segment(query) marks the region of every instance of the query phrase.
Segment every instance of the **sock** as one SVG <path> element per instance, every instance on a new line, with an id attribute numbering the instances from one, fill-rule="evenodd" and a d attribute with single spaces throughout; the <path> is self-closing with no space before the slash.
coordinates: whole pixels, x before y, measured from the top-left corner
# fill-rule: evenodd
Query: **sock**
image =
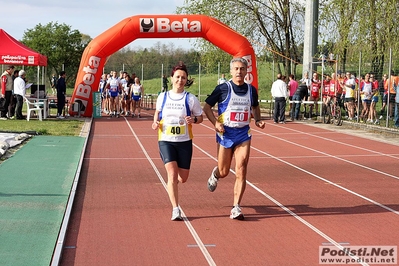
<path id="1" fill-rule="evenodd" d="M 175 207 L 174 206 L 173 211 L 178 210 L 179 210 L 179 207 Z"/>

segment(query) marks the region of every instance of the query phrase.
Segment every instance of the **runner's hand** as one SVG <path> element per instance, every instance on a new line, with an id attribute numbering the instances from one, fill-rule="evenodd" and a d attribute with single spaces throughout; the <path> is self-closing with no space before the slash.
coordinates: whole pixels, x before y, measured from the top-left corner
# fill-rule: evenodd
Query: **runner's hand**
<path id="1" fill-rule="evenodd" d="M 264 121 L 260 120 L 260 121 L 255 122 L 255 125 L 260 128 L 263 129 L 265 128 L 266 123 Z"/>
<path id="2" fill-rule="evenodd" d="M 216 132 L 223 133 L 224 133 L 225 129 L 224 131 L 224 125 L 221 123 L 217 121 L 215 123 L 215 128 Z"/>

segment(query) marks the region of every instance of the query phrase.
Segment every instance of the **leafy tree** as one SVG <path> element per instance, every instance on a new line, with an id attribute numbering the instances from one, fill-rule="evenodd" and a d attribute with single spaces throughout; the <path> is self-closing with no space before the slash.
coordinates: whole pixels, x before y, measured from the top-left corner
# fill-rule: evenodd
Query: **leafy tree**
<path id="1" fill-rule="evenodd" d="M 90 36 L 81 34 L 78 30 L 72 30 L 71 27 L 65 24 L 60 24 L 51 22 L 46 25 L 37 24 L 34 29 L 29 29 L 24 33 L 22 41 L 24 44 L 42 54 L 46 55 L 48 59 L 47 77 L 49 82 L 53 73 L 58 73 L 64 69 L 67 73 L 67 82 L 70 84 L 74 83 L 80 63 L 81 57 L 84 50 L 87 45 L 91 40 Z"/>
<path id="2" fill-rule="evenodd" d="M 399 56 L 398 49 L 398 37 L 399 21 L 390 18 L 395 18 L 399 8 L 399 3 L 395 0 L 369 0 L 353 1 L 349 2 L 344 0 L 325 0 L 320 2 L 320 8 L 321 12 L 320 19 L 322 26 L 325 30 L 320 32 L 322 39 L 335 43 L 332 52 L 339 55 L 340 67 L 344 72 L 350 57 L 358 58 L 361 51 L 363 62 L 370 62 L 370 64 L 363 63 L 363 72 L 371 71 L 381 78 L 384 68 L 386 57 L 389 47 L 395 52 L 394 56 Z"/>
<path id="3" fill-rule="evenodd" d="M 279 69 L 279 72 L 287 74 L 291 73 L 291 60 L 298 61 L 300 57 L 296 48 L 296 44 L 303 32 L 295 30 L 299 25 L 303 24 L 304 8 L 297 1 L 281 0 L 264 1 L 254 0 L 186 0 L 184 6 L 177 8 L 177 13 L 184 14 L 205 14 L 216 18 L 236 31 L 247 37 L 254 47 L 257 52 L 262 52 L 266 54 L 265 50 L 272 53 L 271 54 L 278 63 L 282 57 L 284 61 L 284 69 Z M 212 58 L 220 58 L 220 49 L 212 48 L 210 44 L 202 40 L 199 40 L 199 46 L 204 56 L 200 59 L 211 67 Z"/>

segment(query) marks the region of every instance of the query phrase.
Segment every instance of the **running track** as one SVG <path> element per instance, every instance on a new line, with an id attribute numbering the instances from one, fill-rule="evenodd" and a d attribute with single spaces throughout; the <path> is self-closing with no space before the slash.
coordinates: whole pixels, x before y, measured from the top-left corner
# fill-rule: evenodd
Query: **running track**
<path id="1" fill-rule="evenodd" d="M 319 246 L 325 245 L 346 246 L 397 246 L 399 242 L 399 145 L 385 143 L 340 131 L 333 131 L 323 125 L 317 127 L 304 123 L 273 124 L 269 119 L 265 129 L 252 128 L 253 137 L 247 187 L 242 203 L 245 221 L 230 220 L 228 216 L 232 205 L 234 176 L 234 161 L 232 165 L 232 173 L 220 182 L 216 191 L 212 193 L 207 190 L 206 182 L 216 162 L 216 148 L 214 132 L 209 121 L 194 126 L 194 152 L 190 176 L 187 183 L 179 185 L 180 204 L 185 218 L 182 222 L 170 222 L 171 207 L 165 188 L 166 174 L 158 152 L 156 132 L 151 129 L 152 111 L 147 111 L 142 118 L 107 118 L 95 119 L 92 126 L 62 257 L 61 265 L 319 265 Z"/>

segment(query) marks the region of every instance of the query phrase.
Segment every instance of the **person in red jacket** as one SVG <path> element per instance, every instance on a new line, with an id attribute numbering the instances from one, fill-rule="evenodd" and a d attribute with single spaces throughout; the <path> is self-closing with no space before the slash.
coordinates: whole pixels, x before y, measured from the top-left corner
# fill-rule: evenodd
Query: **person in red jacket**
<path id="1" fill-rule="evenodd" d="M 13 85 L 13 80 L 14 66 L 10 65 L 11 66 L 7 66 L 7 68 L 3 74 L 1 76 L 1 91 L 0 98 L 4 98 L 5 99 L 3 108 L 2 109 L 1 108 L 0 119 L 5 120 L 7 119 L 7 113 L 9 113 L 9 107 L 8 109 L 12 97 Z"/>

